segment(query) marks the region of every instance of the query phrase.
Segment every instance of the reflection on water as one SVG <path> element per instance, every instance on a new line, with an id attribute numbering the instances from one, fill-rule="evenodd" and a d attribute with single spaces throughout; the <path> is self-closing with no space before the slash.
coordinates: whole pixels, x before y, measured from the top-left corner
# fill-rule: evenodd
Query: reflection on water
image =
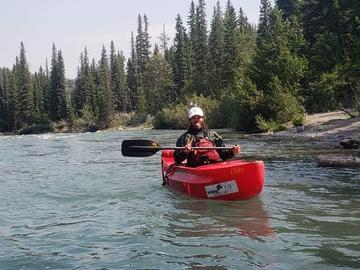
<path id="1" fill-rule="evenodd" d="M 256 198 L 251 200 L 234 202 L 216 202 L 205 200 L 183 199 L 182 200 L 176 199 L 173 200 L 174 207 L 179 210 L 175 213 L 170 213 L 168 219 L 172 221 L 177 221 L 170 224 L 169 230 L 173 232 L 178 236 L 208 236 L 229 235 L 233 234 L 245 236 L 252 238 L 267 236 L 275 236 L 274 230 L 271 226 L 269 217 L 260 199 Z M 187 226 L 191 223 L 191 227 Z"/>

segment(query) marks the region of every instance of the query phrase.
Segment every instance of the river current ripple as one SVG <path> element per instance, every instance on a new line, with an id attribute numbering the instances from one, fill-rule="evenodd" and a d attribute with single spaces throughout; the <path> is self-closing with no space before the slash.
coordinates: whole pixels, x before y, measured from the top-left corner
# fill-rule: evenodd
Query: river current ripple
<path id="1" fill-rule="evenodd" d="M 221 131 L 227 145 L 241 143 L 243 154 L 237 158 L 263 159 L 266 167 L 266 183 L 263 193 L 257 198 L 246 201 L 228 202 L 192 199 L 161 186 L 160 154 L 145 158 L 130 158 L 121 156 L 121 143 L 123 139 L 138 138 L 153 139 L 165 146 L 173 146 L 180 131 L 124 131 L 81 134 L 50 134 L 19 136 L 0 136 L 0 270 L 25 269 L 205 269 L 360 269 L 360 171 L 356 169 L 337 169 L 317 167 L 309 145 L 304 142 L 300 143 L 250 139 L 229 131 Z"/>

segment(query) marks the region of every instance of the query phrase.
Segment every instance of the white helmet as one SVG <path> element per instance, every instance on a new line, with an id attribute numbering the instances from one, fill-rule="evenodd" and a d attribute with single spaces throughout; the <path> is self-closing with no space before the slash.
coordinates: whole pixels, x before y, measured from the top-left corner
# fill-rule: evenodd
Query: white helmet
<path id="1" fill-rule="evenodd" d="M 194 116 L 196 115 L 202 117 L 204 116 L 203 110 L 200 108 L 195 106 L 195 107 L 190 108 L 188 112 L 188 118 L 190 119 Z"/>

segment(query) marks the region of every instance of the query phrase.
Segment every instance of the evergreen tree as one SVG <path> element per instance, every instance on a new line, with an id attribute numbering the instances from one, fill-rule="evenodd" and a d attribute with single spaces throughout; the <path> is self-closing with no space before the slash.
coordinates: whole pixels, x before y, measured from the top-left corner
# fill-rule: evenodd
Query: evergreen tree
<path id="1" fill-rule="evenodd" d="M 214 10 L 211 25 L 211 29 L 209 37 L 209 61 L 209 69 L 210 78 L 209 76 L 210 85 L 209 87 L 211 96 L 216 97 L 220 96 L 223 89 L 224 71 L 223 67 L 224 63 L 225 52 L 224 33 L 223 15 L 221 9 L 219 1 L 218 0 L 216 7 L 214 7 Z"/>
<path id="2" fill-rule="evenodd" d="M 237 35 L 237 22 L 236 13 L 234 8 L 229 0 L 228 0 L 226 9 L 224 17 L 224 52 L 223 73 L 223 77 L 222 81 L 223 83 L 223 87 L 230 90 L 234 88 L 235 81 L 238 65 L 237 42 L 238 44 Z"/>
<path id="3" fill-rule="evenodd" d="M 349 82 L 350 74 L 354 74 L 353 66 L 349 69 L 349 63 L 356 59 L 356 48 L 356 28 L 358 24 L 359 10 L 359 6 L 358 1 L 340 1 L 336 0 L 332 1 L 306 0 L 302 7 L 303 13 L 302 20 L 305 36 L 309 46 L 307 57 L 309 60 L 310 71 L 308 77 L 308 88 L 310 91 L 305 91 L 307 106 L 310 111 L 324 111 L 337 108 L 344 106 L 351 106 L 357 93 Z M 330 100 L 331 97 L 332 102 L 320 102 L 320 101 Z M 359 77 L 359 72 L 355 72 L 355 77 Z"/>
<path id="4" fill-rule="evenodd" d="M 247 66 L 251 61 L 254 54 L 256 50 L 256 28 L 249 24 L 248 19 L 241 7 L 239 13 L 237 24 L 237 52 L 238 56 L 237 60 L 240 72 L 237 74 L 243 76 L 243 73 Z"/>
<path id="5" fill-rule="evenodd" d="M 348 86 L 348 93 L 350 89 L 349 99 L 353 101 L 353 105 L 359 114 L 360 112 L 360 6 L 357 0 L 351 0 L 346 3 L 344 10 L 344 24 L 348 26 L 347 28 L 348 30 L 344 33 L 345 37 L 349 38 L 348 46 L 346 46 L 348 49 L 340 69 L 340 76 L 347 82 Z M 345 14 L 349 14 L 346 18 Z"/>
<path id="6" fill-rule="evenodd" d="M 241 33 L 248 32 L 253 30 L 250 24 L 249 24 L 247 16 L 246 17 L 245 13 L 241 7 L 240 6 L 238 20 L 238 24 L 240 32 Z"/>
<path id="7" fill-rule="evenodd" d="M 49 111 L 51 120 L 58 120 L 57 113 L 57 106 L 58 102 L 57 91 L 58 77 L 58 69 L 57 50 L 55 44 L 53 44 L 52 49 L 51 67 L 50 76 L 49 97 Z"/>
<path id="8" fill-rule="evenodd" d="M 194 80 L 195 80 L 195 89 L 198 94 L 202 94 L 209 95 L 208 75 L 208 70 L 209 54 L 208 45 L 207 24 L 206 19 L 205 0 L 198 0 L 198 4 L 196 8 L 196 41 L 194 49 L 195 63 L 195 70 L 196 72 Z"/>
<path id="9" fill-rule="evenodd" d="M 125 59 L 122 53 L 115 53 L 115 48 L 112 40 L 111 43 L 110 63 L 111 75 L 111 83 L 112 89 L 114 96 L 114 100 L 115 110 L 119 112 L 126 112 L 128 109 L 128 107 L 126 79 L 124 64 Z"/>
<path id="10" fill-rule="evenodd" d="M 6 101 L 5 90 L 3 86 L 2 87 L 3 83 L 4 82 L 0 81 L 0 132 L 3 132 L 6 128 L 6 117 L 5 119 L 6 113 Z"/>
<path id="11" fill-rule="evenodd" d="M 197 31 L 196 12 L 196 8 L 193 0 L 191 2 L 189 14 L 188 19 L 189 35 L 190 44 L 192 49 L 194 50 L 196 46 L 197 42 Z"/>
<path id="12" fill-rule="evenodd" d="M 49 91 L 50 85 L 50 74 L 48 65 L 48 61 L 47 58 L 45 64 L 44 77 L 43 90 L 42 97 L 43 95 L 44 111 L 44 115 L 46 115 L 46 119 L 49 120 L 49 111 L 50 113 L 49 104 L 49 97 L 50 89 Z"/>
<path id="13" fill-rule="evenodd" d="M 260 42 L 252 65 L 250 69 L 250 77 L 255 84 L 258 90 L 262 91 L 264 98 L 261 107 L 261 117 L 258 118 L 259 122 L 274 121 L 280 123 L 284 123 L 288 121 L 294 121 L 302 116 L 304 109 L 302 105 L 302 101 L 300 95 L 300 82 L 303 78 L 306 67 L 306 60 L 302 56 L 297 54 L 295 49 L 289 47 L 289 39 L 293 37 L 290 23 L 283 21 L 279 10 L 275 9 L 271 12 L 268 36 L 264 37 Z"/>
<path id="14" fill-rule="evenodd" d="M 95 59 L 92 59 L 89 69 L 86 83 L 88 84 L 88 92 L 87 96 L 88 98 L 87 103 L 88 105 L 91 109 L 94 114 L 94 115 L 98 116 L 99 114 L 99 109 L 97 101 L 98 92 L 97 91 L 98 73 L 95 62 Z"/>
<path id="15" fill-rule="evenodd" d="M 257 33 L 257 44 L 259 44 L 259 42 L 268 36 L 269 32 L 270 22 L 270 16 L 272 8 L 271 5 L 270 0 L 260 0 L 260 12 L 258 28 Z"/>
<path id="16" fill-rule="evenodd" d="M 174 80 L 176 91 L 176 96 L 179 97 L 183 95 L 183 89 L 185 85 L 186 79 L 186 67 L 187 69 L 186 62 L 186 31 L 179 13 L 176 18 L 176 22 L 175 29 L 176 31 L 174 41 L 174 64 L 173 66 Z"/>
<path id="17" fill-rule="evenodd" d="M 12 131 L 15 129 L 16 109 L 16 96 L 17 86 L 15 74 L 15 70 L 16 68 L 14 64 L 12 71 L 7 74 L 4 79 L 4 87 L 6 95 L 6 109 L 5 107 L 6 115 L 6 128 L 4 128 L 8 131 Z"/>
<path id="18" fill-rule="evenodd" d="M 282 15 L 285 20 L 292 16 L 299 16 L 300 14 L 300 1 L 298 0 L 276 0 L 276 7 L 280 10 L 282 11 Z"/>
<path id="19" fill-rule="evenodd" d="M 66 120 L 68 115 L 68 111 L 66 91 L 66 87 L 65 70 L 64 63 L 62 55 L 61 50 L 57 51 L 55 44 L 53 44 L 52 55 L 51 67 L 50 78 L 49 97 L 49 101 L 50 117 L 54 121 Z"/>
<path id="20" fill-rule="evenodd" d="M 95 62 L 94 60 L 93 66 L 94 64 L 93 71 L 92 70 L 89 63 L 89 59 L 87 49 L 85 46 L 84 53 L 83 62 L 82 75 L 82 79 L 83 89 L 85 89 L 85 105 L 90 111 L 92 115 L 96 115 L 97 114 L 96 101 L 96 90 L 95 79 L 96 73 Z"/>
<path id="21" fill-rule="evenodd" d="M 130 110 L 133 111 L 137 110 L 138 106 L 138 87 L 139 83 L 138 68 L 137 62 L 138 64 L 137 56 L 135 48 L 133 33 L 131 33 L 131 54 L 129 60 L 128 58 L 127 67 L 127 85 L 129 90 L 130 104 Z"/>
<path id="22" fill-rule="evenodd" d="M 160 50 L 165 57 L 165 60 L 167 55 L 168 49 L 168 42 L 170 39 L 166 33 L 165 28 L 165 23 L 163 26 L 163 31 L 160 35 L 159 37 L 160 41 Z"/>
<path id="23" fill-rule="evenodd" d="M 153 55 L 149 60 L 147 68 L 144 74 L 144 88 L 146 104 L 147 112 L 153 115 L 158 112 L 164 107 L 175 100 L 173 89 L 172 77 L 171 68 L 163 56 L 155 51 Z"/>
<path id="24" fill-rule="evenodd" d="M 142 56 L 143 54 L 144 69 L 150 57 L 150 51 L 151 47 L 149 31 L 149 24 L 147 16 L 144 13 L 143 17 L 144 27 L 143 36 L 142 34 L 143 43 Z"/>
<path id="25" fill-rule="evenodd" d="M 137 62 L 138 72 L 141 79 L 142 74 L 144 73 L 146 64 L 149 58 L 150 52 L 150 37 L 148 31 L 148 20 L 145 14 L 143 18 L 142 18 L 139 13 L 138 17 L 138 21 L 137 34 L 135 44 L 136 54 L 137 58 Z"/>
<path id="26" fill-rule="evenodd" d="M 99 122 L 102 127 L 109 127 L 111 119 L 114 113 L 113 92 L 112 94 L 110 75 L 110 70 L 106 50 L 104 45 L 101 54 L 101 58 L 99 62 L 98 68 L 97 89 L 97 99 L 99 111 Z"/>
<path id="27" fill-rule="evenodd" d="M 16 128 L 21 128 L 30 125 L 34 122 L 34 115 L 33 90 L 30 72 L 25 53 L 25 49 L 23 44 L 21 41 L 20 48 L 20 55 L 18 63 L 16 67 L 16 72 L 15 72 L 17 87 L 17 98 L 16 121 Z"/>
<path id="28" fill-rule="evenodd" d="M 34 111 L 37 119 L 40 120 L 47 120 L 47 101 L 48 97 L 47 95 L 49 90 L 49 86 L 48 79 L 44 70 L 40 65 L 39 71 L 34 74 L 34 80 L 33 78 L 34 86 Z"/>
<path id="29" fill-rule="evenodd" d="M 84 71 L 85 67 L 84 56 L 82 52 L 81 51 L 80 58 L 80 68 L 78 68 L 77 76 L 75 80 L 75 90 L 73 94 L 74 106 L 74 110 L 76 114 L 76 115 L 80 115 L 81 110 L 82 110 L 85 105 L 86 101 L 86 96 L 85 92 L 86 90 L 84 87 Z"/>
<path id="30" fill-rule="evenodd" d="M 66 86 L 65 69 L 64 60 L 62 56 L 62 52 L 60 49 L 58 52 L 58 62 L 57 60 L 58 68 L 58 82 L 57 86 L 58 100 L 58 105 L 57 109 L 58 113 L 58 119 L 67 119 L 69 114 L 68 102 L 66 90 Z"/>

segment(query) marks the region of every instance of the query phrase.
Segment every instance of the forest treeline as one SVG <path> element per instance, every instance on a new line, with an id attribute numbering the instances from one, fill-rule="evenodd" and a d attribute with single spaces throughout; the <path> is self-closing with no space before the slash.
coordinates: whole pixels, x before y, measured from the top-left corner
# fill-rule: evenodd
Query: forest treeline
<path id="1" fill-rule="evenodd" d="M 303 124 L 305 113 L 321 112 L 338 109 L 345 109 L 360 113 L 360 5 L 358 0 L 277 0 L 273 8 L 269 0 L 261 0 L 259 22 L 256 26 L 249 23 L 246 15 L 241 7 L 235 7 L 229 0 L 223 8 L 218 1 L 208 25 L 204 0 L 191 1 L 187 18 L 176 15 L 174 40 L 170 40 L 165 31 L 160 33 L 159 42 L 151 45 L 149 31 L 150 24 L 146 15 L 139 15 L 137 19 L 137 31 L 130 36 L 131 56 L 126 60 L 122 52 L 112 42 L 109 50 L 103 46 L 99 62 L 89 58 L 86 47 L 80 54 L 80 66 L 75 80 L 66 80 L 63 53 L 53 44 L 51 61 L 32 75 L 27 61 L 24 43 L 20 43 L 20 53 L 11 69 L 0 68 L 0 132 L 15 132 L 34 127 L 44 132 L 63 127 L 76 131 L 93 130 L 119 126 L 146 124 L 159 128 L 183 128 L 187 126 L 186 109 L 191 102 L 195 102 L 204 108 L 208 122 L 214 128 L 229 127 L 245 130 L 255 129 L 268 130 L 279 130 L 284 123 Z"/>

